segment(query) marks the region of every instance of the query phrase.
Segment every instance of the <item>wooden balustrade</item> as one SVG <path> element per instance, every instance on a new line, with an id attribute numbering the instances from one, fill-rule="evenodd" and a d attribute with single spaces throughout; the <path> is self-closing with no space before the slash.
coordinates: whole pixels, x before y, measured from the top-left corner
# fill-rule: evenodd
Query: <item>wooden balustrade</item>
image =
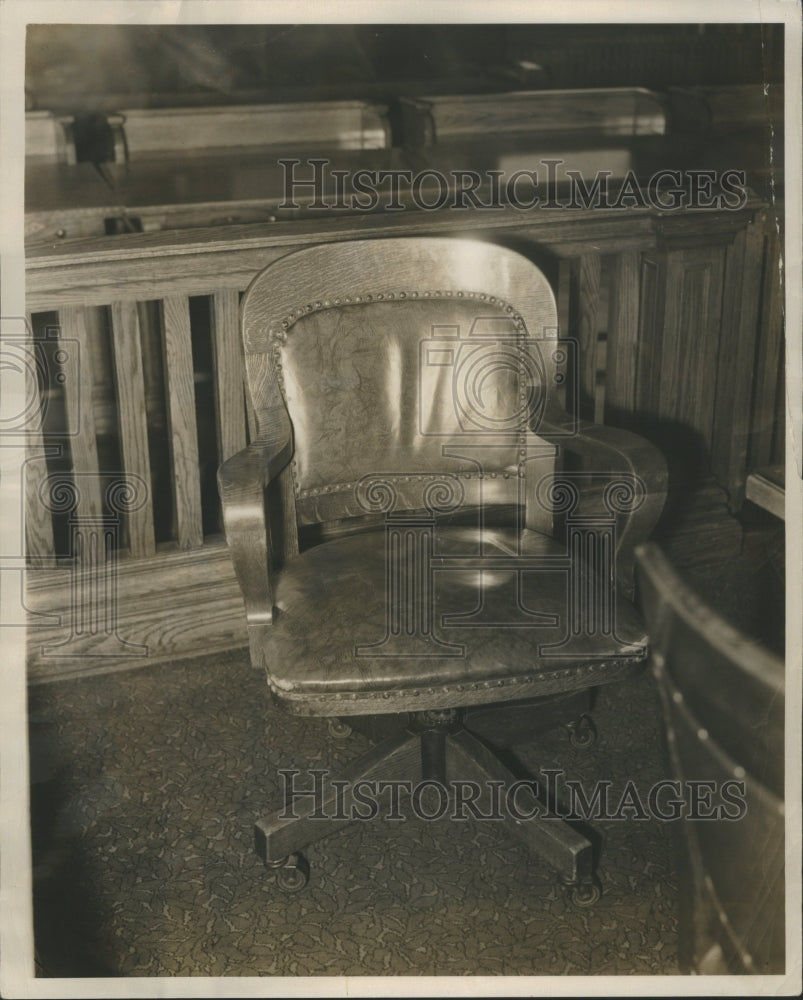
<path id="1" fill-rule="evenodd" d="M 42 400 L 47 410 L 41 429 L 31 436 L 26 475 L 29 609 L 62 616 L 62 625 L 30 629 L 30 673 L 33 680 L 118 668 L 245 644 L 244 614 L 220 529 L 214 474 L 219 463 L 244 446 L 253 430 L 243 386 L 237 300 L 252 278 L 270 261 L 305 245 L 334 240 L 402 235 L 483 235 L 532 255 L 554 282 L 563 334 L 579 341 L 576 403 L 583 416 L 638 430 L 675 454 L 676 465 L 701 481 L 714 473 L 734 509 L 741 503 L 749 465 L 779 462 L 783 446 L 783 407 L 780 352 L 782 334 L 777 236 L 767 224 L 762 203 L 750 203 L 739 211 L 658 213 L 653 210 L 402 213 L 76 240 L 30 250 L 27 265 L 27 308 L 38 345 L 49 350 Z M 117 517 L 119 550 L 111 558 L 117 608 L 115 627 L 129 654 L 106 656 L 106 636 L 70 633 L 71 560 L 69 524 L 92 522 Z M 77 503 L 71 512 L 49 511 L 41 500 L 45 473 L 65 475 L 77 488 Z M 111 510 L 107 486 L 116 479 L 145 486 L 145 502 Z M 79 361 L 54 361 L 59 348 Z M 58 330 L 55 349 L 47 330 Z"/>

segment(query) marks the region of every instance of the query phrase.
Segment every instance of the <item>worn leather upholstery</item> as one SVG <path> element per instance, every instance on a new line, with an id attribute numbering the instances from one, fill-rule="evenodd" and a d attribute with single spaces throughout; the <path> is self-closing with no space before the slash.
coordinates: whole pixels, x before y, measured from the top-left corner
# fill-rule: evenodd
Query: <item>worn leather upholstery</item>
<path id="1" fill-rule="evenodd" d="M 471 462 L 451 460 L 447 455 L 477 433 L 486 436 L 498 424 L 502 433 L 493 435 L 493 462 L 496 469 L 516 468 L 519 425 L 515 422 L 520 392 L 527 391 L 526 408 L 534 412 L 543 399 L 545 371 L 534 340 L 525 356 L 532 361 L 523 377 L 507 366 L 493 367 L 508 337 L 512 345 L 530 338 L 526 331 L 518 331 L 502 305 L 484 305 L 480 316 L 474 302 L 429 299 L 355 305 L 315 312 L 294 324 L 278 351 L 282 390 L 292 420 L 295 446 L 294 479 L 298 494 L 306 498 L 311 490 L 356 482 L 366 474 L 430 472 L 471 469 Z M 523 378 L 529 375 L 537 384 L 526 385 Z"/>
<path id="2" fill-rule="evenodd" d="M 567 343 L 558 340 L 555 298 L 543 272 L 514 251 L 472 240 L 423 238 L 357 241 L 302 250 L 274 263 L 254 280 L 243 302 L 243 335 L 250 394 L 258 426 L 257 441 L 219 471 L 226 529 L 246 601 L 252 659 L 266 669 L 271 690 L 289 709 L 303 714 L 341 715 L 469 705 L 594 686 L 642 664 L 644 632 L 631 605 L 612 595 L 624 537 L 629 548 L 636 521 L 649 528 L 660 512 L 662 499 L 648 496 L 637 516 L 616 514 L 617 530 L 594 556 L 595 540 L 576 536 L 569 552 L 568 518 L 612 517 L 602 502 L 605 486 L 621 472 L 635 484 L 642 455 L 652 464 L 660 490 L 662 464 L 634 434 L 577 425 L 562 408 L 566 376 L 573 366 Z M 575 486 L 540 489 L 561 470 L 571 446 L 586 452 L 575 504 L 554 519 L 553 505 Z M 431 547 L 432 580 L 419 562 L 386 553 L 386 529 L 409 517 L 396 544 Z M 593 593 L 617 613 L 615 630 L 588 621 L 579 595 Z M 367 648 L 382 639 L 394 614 L 399 637 L 377 654 Z M 426 627 L 405 618 L 422 593 L 428 616 Z M 442 616 L 467 614 L 483 603 L 485 618 L 459 624 Z M 476 557 L 471 567 L 442 561 L 461 553 Z M 444 519 L 456 513 L 470 515 L 461 529 Z M 507 512 L 506 528 L 489 530 L 501 512 Z M 597 569 L 582 569 L 587 545 Z M 526 561 L 536 556 L 553 561 L 552 568 Z M 571 599 L 567 560 L 575 563 Z M 478 556 L 503 558 L 479 568 Z M 572 642 L 556 648 L 571 625 Z M 265 518 L 262 491 L 270 479 Z M 528 557 L 514 569 L 516 554 Z M 438 642 L 452 644 L 447 656 Z"/>
<path id="3" fill-rule="evenodd" d="M 439 707 L 455 707 L 578 689 L 613 681 L 642 664 L 646 635 L 634 608 L 625 600 L 617 602 L 615 635 L 578 635 L 569 649 L 557 646 L 567 635 L 569 627 L 567 580 L 563 570 L 524 572 L 520 598 L 525 611 L 557 618 L 557 625 L 533 618 L 530 624 L 517 623 L 512 611 L 517 601 L 513 569 L 437 568 L 438 556 L 475 555 L 479 550 L 479 531 L 466 527 L 446 527 L 437 529 L 432 609 L 433 627 L 430 637 L 402 636 L 397 645 L 377 646 L 388 633 L 390 609 L 386 593 L 386 555 L 382 529 L 342 538 L 316 546 L 288 564 L 279 575 L 275 592 L 276 612 L 264 649 L 271 689 L 290 709 L 300 714 L 352 714 L 393 711 L 396 703 L 418 697 L 424 705 L 436 701 Z M 516 533 L 492 528 L 483 532 L 484 556 L 517 554 Z M 559 556 L 563 548 L 547 537 L 525 531 L 523 548 L 527 555 Z M 444 615 L 472 613 L 479 605 L 482 593 L 484 613 L 471 627 L 440 624 Z M 539 654 L 539 647 L 556 647 Z"/>

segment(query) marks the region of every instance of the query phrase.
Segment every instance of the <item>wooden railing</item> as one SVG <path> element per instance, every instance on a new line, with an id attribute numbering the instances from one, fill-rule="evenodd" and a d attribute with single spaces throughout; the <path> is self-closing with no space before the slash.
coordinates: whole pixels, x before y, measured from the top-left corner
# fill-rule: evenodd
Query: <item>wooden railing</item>
<path id="1" fill-rule="evenodd" d="M 174 294 L 154 281 L 155 309 L 146 302 L 121 297 L 104 305 L 72 305 L 29 315 L 35 343 L 48 383 L 42 386 L 43 436 L 51 449 L 51 473 L 64 472 L 75 480 L 77 511 L 82 518 L 103 516 L 102 483 L 117 476 L 148 485 L 149 500 L 126 514 L 124 544 L 130 558 L 148 558 L 169 543 L 181 551 L 201 546 L 204 536 L 199 453 L 199 429 L 213 435 L 213 462 L 221 461 L 245 445 L 245 411 L 238 329 L 238 290 L 222 288 L 206 298 L 211 320 L 206 329 L 211 355 L 209 372 L 196 371 L 193 362 L 193 330 L 189 295 Z M 45 565 L 63 552 L 56 520 L 42 503 L 30 503 L 27 518 L 27 552 L 34 565 Z M 215 412 L 211 421 L 197 411 L 196 384 L 210 378 L 214 381 L 212 397 Z M 169 496 L 166 525 L 164 496 L 153 495 L 157 488 Z M 155 507 L 163 513 L 161 523 L 155 522 Z"/>
<path id="2" fill-rule="evenodd" d="M 521 213 L 403 213 L 78 240 L 29 252 L 26 308 L 44 364 L 42 432 L 31 438 L 27 475 L 28 606 L 34 612 L 61 616 L 61 625 L 31 628 L 29 661 L 32 680 L 110 669 L 245 644 L 244 612 L 222 539 L 214 476 L 219 463 L 247 443 L 249 432 L 238 321 L 238 299 L 252 278 L 272 260 L 305 245 L 334 240 L 411 234 L 474 235 L 493 239 L 531 255 L 544 269 L 556 289 L 562 333 L 578 340 L 577 407 L 583 416 L 638 430 L 669 450 L 678 447 L 677 466 L 701 482 L 714 474 L 733 510 L 741 504 L 748 468 L 777 463 L 783 450 L 782 321 L 778 266 L 779 242 L 759 203 L 732 212 L 548 211 Z M 76 541 L 97 524 L 112 525 L 94 558 L 100 580 L 113 571 L 114 628 L 75 629 Z M 71 483 L 74 501 L 64 507 L 48 500 L 47 484 Z M 120 484 L 139 497 L 119 500 Z"/>

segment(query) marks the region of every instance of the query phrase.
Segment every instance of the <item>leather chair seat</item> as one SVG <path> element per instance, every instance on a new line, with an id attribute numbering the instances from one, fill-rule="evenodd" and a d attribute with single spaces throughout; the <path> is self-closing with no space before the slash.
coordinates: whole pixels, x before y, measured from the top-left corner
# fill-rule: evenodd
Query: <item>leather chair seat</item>
<path id="1" fill-rule="evenodd" d="M 566 552 L 553 539 L 527 530 L 520 536 L 523 556 L 551 557 L 553 568 L 521 571 L 497 557 L 492 569 L 478 569 L 479 533 L 475 528 L 438 526 L 434 539 L 430 628 L 423 605 L 410 633 L 404 629 L 409 622 L 402 611 L 394 636 L 387 587 L 408 588 L 416 567 L 397 573 L 395 585 L 387 567 L 384 528 L 322 542 L 288 562 L 275 579 L 273 623 L 265 629 L 263 651 L 271 691 L 293 713 L 309 715 L 381 714 L 426 708 L 467 706 L 586 688 L 616 680 L 643 665 L 645 630 L 633 606 L 623 598 L 617 599 L 615 629 L 608 634 L 588 634 L 588 616 L 583 617 L 583 628 L 566 643 L 568 602 L 566 570 L 554 565 Z M 483 557 L 516 556 L 517 540 L 513 530 L 484 530 Z M 469 620 L 443 627 L 442 616 L 475 613 L 482 601 L 482 609 Z M 454 567 L 455 556 L 471 559 L 471 565 Z M 517 574 L 522 582 L 517 596 Z"/>

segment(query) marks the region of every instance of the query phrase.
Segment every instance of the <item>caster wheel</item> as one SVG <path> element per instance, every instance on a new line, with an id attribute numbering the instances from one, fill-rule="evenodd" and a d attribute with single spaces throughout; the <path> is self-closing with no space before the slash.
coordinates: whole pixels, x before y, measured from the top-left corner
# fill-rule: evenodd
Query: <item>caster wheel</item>
<path id="1" fill-rule="evenodd" d="M 346 741 L 353 735 L 353 731 L 352 727 L 336 718 L 330 718 L 328 721 L 328 730 L 329 734 L 334 740 L 342 742 Z"/>
<path id="2" fill-rule="evenodd" d="M 597 739 L 597 732 L 592 719 L 587 715 L 582 715 L 579 720 L 569 725 L 569 739 L 572 746 L 583 749 L 593 746 Z"/>
<path id="3" fill-rule="evenodd" d="M 572 903 L 576 906 L 583 908 L 591 907 L 598 902 L 602 894 L 600 885 L 595 878 L 589 881 L 575 884 L 569 887 L 570 898 Z"/>
<path id="4" fill-rule="evenodd" d="M 295 853 L 277 862 L 268 862 L 267 867 L 276 869 L 278 887 L 284 891 L 289 892 L 297 892 L 305 888 L 309 881 L 309 864 L 303 856 Z"/>

